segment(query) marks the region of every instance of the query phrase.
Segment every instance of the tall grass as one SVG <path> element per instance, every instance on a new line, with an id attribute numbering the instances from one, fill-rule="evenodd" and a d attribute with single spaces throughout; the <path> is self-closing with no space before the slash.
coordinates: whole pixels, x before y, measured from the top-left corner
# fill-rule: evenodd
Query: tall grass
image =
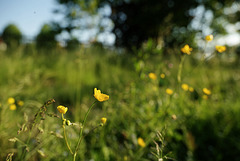
<path id="1" fill-rule="evenodd" d="M 239 105 L 240 85 L 239 65 L 226 55 L 235 55 L 227 52 L 202 63 L 195 58 L 196 52 L 186 57 L 182 66 L 181 83 L 185 83 L 194 88 L 193 92 L 183 90 L 177 79 L 180 58 L 177 52 L 168 58 L 161 54 L 151 56 L 144 60 L 144 66 L 140 77 L 134 65 L 136 60 L 126 54 L 117 54 L 113 51 L 93 48 L 83 48 L 76 52 L 62 51 L 58 53 L 39 53 L 35 51 L 31 53 L 20 50 L 13 54 L 0 53 L 0 101 L 1 105 L 0 140 L 0 160 L 4 160 L 10 152 L 14 153 L 13 160 L 20 160 L 24 151 L 26 151 L 25 160 L 71 160 L 71 154 L 66 147 L 61 126 L 61 119 L 56 107 L 61 104 L 67 106 L 69 110 L 64 117 L 78 123 L 82 121 L 87 110 L 94 100 L 93 91 L 95 87 L 110 95 L 109 101 L 103 103 L 97 103 L 89 115 L 86 127 L 82 134 L 88 134 L 83 140 L 76 160 L 94 160 L 98 161 L 123 160 L 155 160 L 160 159 L 151 153 L 156 151 L 156 144 L 163 148 L 161 157 L 165 160 L 172 158 L 176 160 L 239 160 L 240 143 L 238 135 L 240 131 Z M 39 109 L 46 101 L 53 98 L 56 102 L 47 107 L 46 115 L 43 120 L 39 120 L 37 128 L 33 129 L 27 150 L 24 144 L 28 139 L 28 133 L 23 130 L 18 134 L 19 129 L 32 120 Z M 76 145 L 79 127 L 67 127 L 66 128 L 70 146 Z M 18 106 L 16 111 L 11 111 L 6 101 L 10 97 L 24 101 L 23 107 Z M 107 117 L 108 121 L 104 127 L 88 133 L 92 128 L 99 123 L 101 117 Z M 203 99 L 203 88 L 209 88 L 212 94 L 207 99 Z M 149 72 L 156 73 L 157 79 L 153 80 L 148 77 Z M 169 95 L 164 91 L 168 88 L 173 89 L 173 94 Z M 138 138 L 142 138 L 146 146 L 141 146 L 138 142 Z M 158 140 L 159 134 L 164 135 L 164 140 Z M 165 78 L 160 77 L 161 73 L 165 73 Z M 13 140 L 14 136 L 21 141 Z"/>

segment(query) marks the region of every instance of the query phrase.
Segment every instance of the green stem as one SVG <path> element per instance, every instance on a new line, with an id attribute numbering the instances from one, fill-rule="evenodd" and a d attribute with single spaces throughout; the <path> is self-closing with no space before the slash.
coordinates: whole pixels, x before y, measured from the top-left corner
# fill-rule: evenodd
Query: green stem
<path id="1" fill-rule="evenodd" d="M 95 101 L 88 110 L 86 114 L 85 115 L 82 125 L 81 129 L 80 130 L 78 141 L 77 145 L 75 149 L 73 161 L 75 161 L 77 153 L 78 152 L 81 141 L 82 140 L 83 130 L 84 127 L 89 113 L 94 105 L 97 101 Z"/>
<path id="2" fill-rule="evenodd" d="M 192 75 L 192 72 L 196 70 L 194 69 L 196 69 L 203 65 L 206 60 L 207 62 L 207 59 L 213 57 L 211 55 L 207 57 L 206 56 L 206 51 L 207 47 L 206 49 L 208 43 L 209 42 L 207 42 L 204 47 L 202 55 L 200 59 L 200 62 L 193 68 L 192 69 L 189 73 L 188 71 L 188 75 Z"/>
<path id="3" fill-rule="evenodd" d="M 178 73 L 177 78 L 179 85 L 181 82 L 181 78 L 183 63 L 186 55 L 185 54 L 182 58 L 181 56 L 181 61 L 179 65 Z"/>
<path id="4" fill-rule="evenodd" d="M 205 43 L 204 50 L 203 48 L 203 53 L 201 58 L 201 62 L 203 62 L 205 59 L 206 54 L 206 50 L 207 44 L 209 42 Z"/>
<path id="5" fill-rule="evenodd" d="M 21 156 L 21 160 L 25 160 L 25 156 L 27 151 L 26 148 L 30 146 L 28 145 L 30 141 L 32 134 L 32 130 L 36 123 L 36 121 L 38 118 L 40 112 L 40 108 L 39 110 L 35 116 L 34 120 L 29 130 L 29 133 L 27 141 L 25 145 L 25 149 L 23 149 L 23 152 Z"/>
<path id="6" fill-rule="evenodd" d="M 63 125 L 64 137 L 65 141 L 69 151 L 70 151 L 71 154 L 73 154 L 73 153 L 68 143 L 68 142 L 65 129 L 65 124 L 64 126 L 65 120 L 63 114 L 62 115 Z"/>

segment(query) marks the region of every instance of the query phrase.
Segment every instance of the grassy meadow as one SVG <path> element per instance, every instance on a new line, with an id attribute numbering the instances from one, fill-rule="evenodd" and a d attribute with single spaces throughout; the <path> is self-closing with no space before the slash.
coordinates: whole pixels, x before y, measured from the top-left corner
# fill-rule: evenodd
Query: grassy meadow
<path id="1" fill-rule="evenodd" d="M 35 161 L 39 160 L 50 161 L 66 161 L 73 160 L 73 156 L 67 147 L 63 127 L 63 120 L 57 108 L 60 104 L 69 108 L 63 117 L 72 122 L 64 125 L 69 147 L 74 151 L 78 141 L 81 129 L 83 138 L 76 156 L 76 160 L 95 161 L 159 161 L 166 160 L 189 161 L 228 161 L 240 161 L 240 107 L 240 72 L 239 57 L 232 51 L 227 49 L 224 53 L 214 52 L 213 58 L 202 60 L 198 58 L 202 51 L 194 48 L 190 55 L 181 53 L 181 48 L 172 51 L 171 55 L 166 55 L 160 50 L 151 55 L 149 51 L 138 50 L 138 57 L 128 54 L 119 53 L 115 50 L 105 49 L 94 47 L 81 47 L 78 51 L 70 52 L 60 49 L 54 52 L 47 51 L 39 52 L 35 49 L 27 49 L 22 47 L 12 53 L 0 52 L 0 160 L 24 160 Z M 100 89 L 102 93 L 109 95 L 109 100 L 102 102 L 97 101 L 89 113 L 85 126 L 81 126 L 86 113 L 96 98 L 94 98 L 94 88 Z M 106 123 L 101 123 L 101 117 L 107 118 Z M 182 69 L 179 73 L 179 66 L 182 60 Z M 52 99 L 56 100 L 51 102 L 46 102 Z"/>

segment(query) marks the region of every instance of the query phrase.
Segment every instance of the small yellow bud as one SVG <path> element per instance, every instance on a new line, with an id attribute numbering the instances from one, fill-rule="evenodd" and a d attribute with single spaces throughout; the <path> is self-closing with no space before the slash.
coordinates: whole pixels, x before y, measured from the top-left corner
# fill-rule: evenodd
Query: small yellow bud
<path id="1" fill-rule="evenodd" d="M 182 84 L 181 86 L 184 91 L 188 91 L 189 87 L 187 84 Z"/>
<path id="2" fill-rule="evenodd" d="M 138 141 L 138 145 L 142 147 L 145 147 L 146 145 L 144 141 L 140 136 L 137 140 Z"/>
<path id="3" fill-rule="evenodd" d="M 102 116 L 101 121 L 104 126 L 105 122 L 106 124 L 107 118 L 103 117 Z"/>
<path id="4" fill-rule="evenodd" d="M 68 110 L 68 108 L 61 105 L 60 104 L 57 108 L 60 113 L 65 114 Z"/>
<path id="5" fill-rule="evenodd" d="M 15 104 L 12 104 L 8 107 L 11 108 L 9 109 L 13 111 L 17 109 L 17 108 Z"/>
<path id="6" fill-rule="evenodd" d="M 172 95 L 173 93 L 173 89 L 172 91 L 169 87 L 168 89 L 167 87 L 166 92 L 168 95 Z"/>
<path id="7" fill-rule="evenodd" d="M 20 100 L 20 101 L 17 102 L 18 106 L 23 106 L 24 104 L 24 102 Z"/>
<path id="8" fill-rule="evenodd" d="M 189 91 L 192 92 L 194 92 L 194 88 L 193 87 L 189 87 Z"/>
<path id="9" fill-rule="evenodd" d="M 226 46 L 215 46 L 216 50 L 220 53 L 224 52 L 226 50 Z"/>
<path id="10" fill-rule="evenodd" d="M 148 75 L 150 79 L 155 80 L 157 79 L 157 77 L 155 73 L 149 73 L 149 75 Z"/>
<path id="11" fill-rule="evenodd" d="M 165 74 L 163 73 L 159 76 L 163 79 L 165 78 Z"/>
<path id="12" fill-rule="evenodd" d="M 9 103 L 7 104 L 14 104 L 15 103 L 15 99 L 13 97 L 9 97 L 11 98 L 8 98 L 7 102 Z"/>
<path id="13" fill-rule="evenodd" d="M 69 119 L 68 121 L 67 119 L 66 124 L 68 126 L 72 125 L 72 124 Z"/>
<path id="14" fill-rule="evenodd" d="M 213 40 L 213 35 L 207 35 L 205 38 L 205 40 L 209 42 Z"/>
<path id="15" fill-rule="evenodd" d="M 203 88 L 203 90 L 204 94 L 209 95 L 211 95 L 211 91 L 209 89 L 205 88 Z"/>

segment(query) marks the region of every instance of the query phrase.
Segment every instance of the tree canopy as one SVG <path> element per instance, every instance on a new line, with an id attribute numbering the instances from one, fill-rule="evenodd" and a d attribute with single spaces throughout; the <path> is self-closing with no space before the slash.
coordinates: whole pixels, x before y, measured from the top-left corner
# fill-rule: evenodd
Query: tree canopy
<path id="1" fill-rule="evenodd" d="M 197 8 L 201 7 L 204 8 L 202 16 L 199 16 L 199 20 L 200 26 L 208 25 L 212 29 L 214 33 L 225 33 L 225 25 L 221 22 L 235 22 L 239 20 L 239 11 L 232 13 L 226 13 L 226 8 L 231 7 L 234 3 L 238 3 L 240 1 L 230 0 L 186 0 L 184 1 L 174 0 L 100 0 L 57 0 L 57 2 L 63 6 L 64 10 L 62 10 L 66 21 L 64 28 L 69 32 L 75 29 L 83 29 L 86 21 L 80 21 L 83 19 L 83 15 L 96 16 L 105 6 L 109 6 L 111 9 L 111 13 L 100 18 L 99 23 L 96 27 L 101 27 L 101 21 L 105 18 L 112 20 L 113 26 L 111 31 L 116 36 L 115 45 L 118 46 L 130 49 L 134 46 L 138 48 L 142 45 L 142 43 L 150 38 L 157 42 L 160 37 L 163 41 L 165 46 L 168 47 L 174 46 L 174 44 L 183 43 L 183 41 L 188 42 L 192 42 L 194 36 L 190 36 L 197 32 L 201 32 L 202 28 L 198 26 L 194 28 L 191 24 L 197 15 Z M 208 20 L 211 14 L 214 18 Z"/>
<path id="2" fill-rule="evenodd" d="M 22 34 L 18 27 L 17 26 L 13 24 L 11 24 L 7 25 L 4 29 L 2 34 L 2 38 L 6 44 L 7 44 L 8 48 L 14 48 L 18 46 L 19 46 L 20 43 L 22 39 Z"/>
<path id="3" fill-rule="evenodd" d="M 49 24 L 44 24 L 41 29 L 41 30 L 37 36 L 36 39 L 36 44 L 38 49 L 52 49 L 56 47 L 57 43 L 56 39 L 56 35 L 59 33 L 57 29 L 56 28 L 55 29 L 53 25 Z"/>

